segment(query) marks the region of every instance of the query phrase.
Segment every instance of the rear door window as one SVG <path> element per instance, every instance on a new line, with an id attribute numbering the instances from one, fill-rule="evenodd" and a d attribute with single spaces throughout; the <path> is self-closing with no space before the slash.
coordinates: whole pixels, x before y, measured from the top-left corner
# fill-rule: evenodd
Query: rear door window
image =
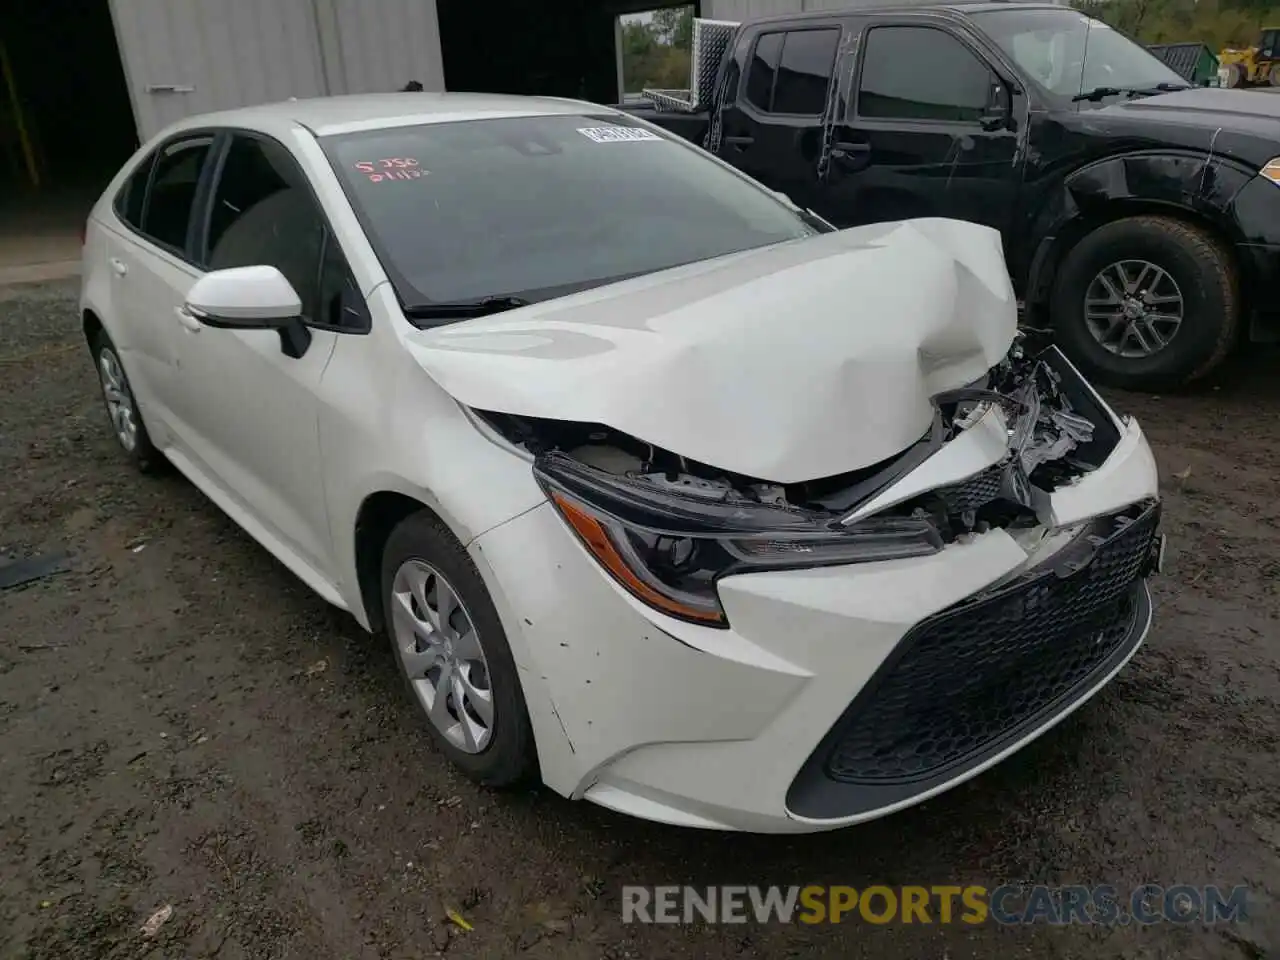
<path id="1" fill-rule="evenodd" d="M 771 112 L 782 114 L 818 116 L 824 112 L 840 34 L 836 29 L 793 31 L 786 35 L 776 81 Z"/>
<path id="2" fill-rule="evenodd" d="M 769 33 L 761 36 L 758 40 L 752 56 L 746 84 L 746 99 L 761 110 L 770 111 L 772 107 L 773 93 L 782 47 L 783 33 Z"/>
<path id="3" fill-rule="evenodd" d="M 205 135 L 169 143 L 158 152 L 142 214 L 141 232 L 158 243 L 179 252 L 185 251 L 189 227 L 196 194 L 205 165 L 209 158 L 213 141 L 212 136 Z"/>
<path id="4" fill-rule="evenodd" d="M 819 117 L 824 111 L 841 31 L 837 27 L 763 34 L 758 40 L 752 58 L 747 80 L 745 97 L 751 104 L 768 113 Z"/>

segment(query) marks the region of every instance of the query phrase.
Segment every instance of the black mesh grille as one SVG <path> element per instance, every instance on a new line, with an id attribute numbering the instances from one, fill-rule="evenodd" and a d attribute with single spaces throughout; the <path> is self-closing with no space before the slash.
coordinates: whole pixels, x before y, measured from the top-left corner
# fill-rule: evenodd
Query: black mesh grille
<path id="1" fill-rule="evenodd" d="M 958 516 L 971 511 L 975 511 L 998 498 L 1001 492 L 1005 467 L 1001 463 L 957 484 L 939 489 L 934 492 L 943 502 L 949 515 Z"/>
<path id="2" fill-rule="evenodd" d="M 857 699 L 837 730 L 825 766 L 828 777 L 846 783 L 901 782 L 936 776 L 945 768 L 962 762 L 1014 728 L 1050 710 L 1088 679 L 1130 635 L 1160 516 L 1157 503 L 1094 525 L 1046 565 L 991 593 L 961 603 L 922 622 L 901 642 L 899 658 L 888 663 Z"/>

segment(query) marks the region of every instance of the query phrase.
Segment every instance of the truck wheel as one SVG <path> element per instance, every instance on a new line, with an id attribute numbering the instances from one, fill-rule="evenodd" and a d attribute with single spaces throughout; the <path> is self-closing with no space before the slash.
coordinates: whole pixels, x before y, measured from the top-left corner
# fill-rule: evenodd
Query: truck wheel
<path id="1" fill-rule="evenodd" d="M 1241 65 L 1233 63 L 1227 67 L 1226 87 L 1234 89 L 1240 88 L 1244 82 L 1244 71 Z"/>
<path id="2" fill-rule="evenodd" d="M 1227 250 L 1214 236 L 1203 229 L 1174 218 L 1144 215 L 1113 221 L 1088 234 L 1068 252 L 1058 272 L 1050 307 L 1057 342 L 1079 367 L 1100 383 L 1127 389 L 1166 389 L 1201 377 L 1218 365 L 1233 347 L 1239 325 L 1236 269 Z"/>
<path id="3" fill-rule="evenodd" d="M 1272 65 L 1268 74 L 1268 78 L 1269 84 L 1273 87 L 1280 87 L 1280 62 Z"/>

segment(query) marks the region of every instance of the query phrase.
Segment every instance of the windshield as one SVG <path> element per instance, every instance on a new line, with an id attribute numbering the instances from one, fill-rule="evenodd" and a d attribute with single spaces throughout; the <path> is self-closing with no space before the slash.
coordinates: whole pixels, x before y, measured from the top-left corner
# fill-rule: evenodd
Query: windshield
<path id="1" fill-rule="evenodd" d="M 1015 63 L 1046 89 L 1068 98 L 1100 88 L 1114 88 L 1120 91 L 1156 91 L 1161 83 L 1180 88 L 1190 86 L 1185 80 L 1143 47 L 1104 23 L 1068 9 L 990 10 L 973 14 L 975 20 Z"/>
<path id="2" fill-rule="evenodd" d="M 820 231 L 772 194 L 704 156 L 692 147 L 616 116 L 558 115 L 416 125 L 326 137 L 321 141 L 405 306 L 500 297 L 542 300 L 626 277 L 812 235 Z"/>

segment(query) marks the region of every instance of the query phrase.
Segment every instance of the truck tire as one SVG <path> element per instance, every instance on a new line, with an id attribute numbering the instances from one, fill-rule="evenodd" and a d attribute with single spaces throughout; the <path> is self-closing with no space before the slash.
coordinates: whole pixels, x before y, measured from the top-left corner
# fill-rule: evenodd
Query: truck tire
<path id="1" fill-rule="evenodd" d="M 1227 66 L 1227 76 L 1225 85 L 1227 88 L 1238 89 L 1244 85 L 1245 77 L 1245 73 L 1243 68 L 1239 63 L 1234 63 Z"/>
<path id="2" fill-rule="evenodd" d="M 1226 247 L 1206 229 L 1169 216 L 1141 215 L 1110 222 L 1089 233 L 1067 253 L 1058 272 L 1049 307 L 1057 343 L 1083 371 L 1100 383 L 1125 389 L 1158 390 L 1179 386 L 1203 376 L 1220 364 L 1234 345 L 1239 325 L 1237 270 Z"/>

